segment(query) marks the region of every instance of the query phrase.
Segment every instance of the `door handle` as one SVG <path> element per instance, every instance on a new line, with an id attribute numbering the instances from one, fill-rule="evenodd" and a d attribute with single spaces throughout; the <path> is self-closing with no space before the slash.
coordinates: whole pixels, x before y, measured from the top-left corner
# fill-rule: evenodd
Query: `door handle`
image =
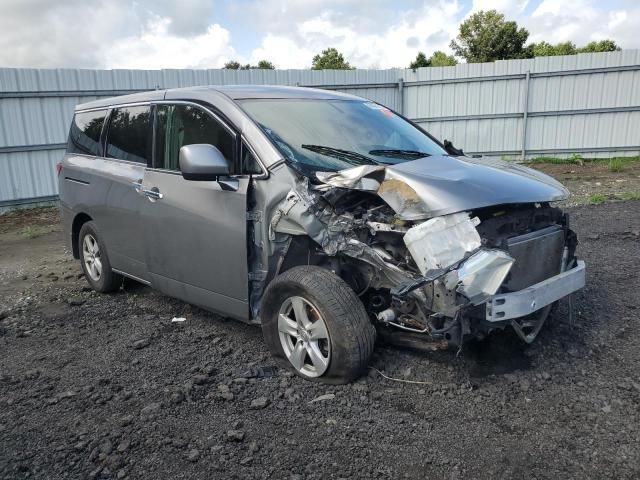
<path id="1" fill-rule="evenodd" d="M 141 192 L 151 200 L 158 200 L 163 198 L 163 194 L 161 193 L 157 187 L 154 187 L 150 189 L 143 189 Z"/>
<path id="2" fill-rule="evenodd" d="M 142 179 L 139 180 L 131 182 L 131 184 L 136 192 L 139 193 L 141 193 L 142 189 Z"/>

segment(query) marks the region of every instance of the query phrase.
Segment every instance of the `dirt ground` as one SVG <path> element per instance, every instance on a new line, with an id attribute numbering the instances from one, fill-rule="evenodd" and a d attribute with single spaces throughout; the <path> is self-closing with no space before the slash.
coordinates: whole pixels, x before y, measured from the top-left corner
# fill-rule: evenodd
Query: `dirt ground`
<path id="1" fill-rule="evenodd" d="M 116 294 L 100 295 L 89 290 L 77 263 L 64 248 L 55 209 L 0 216 L 0 478 L 289 479 L 360 478 L 475 478 L 640 478 L 640 352 L 639 311 L 640 201 L 568 207 L 580 239 L 579 254 L 588 264 L 588 286 L 574 297 L 574 325 L 570 325 L 566 302 L 560 306 L 535 344 L 525 347 L 509 332 L 469 346 L 457 357 L 454 352 L 422 353 L 378 346 L 368 375 L 352 385 L 333 387 L 309 383 L 275 368 L 262 339 L 260 329 L 221 318 L 129 282 Z M 186 317 L 185 322 L 172 322 L 172 317 Z M 379 372 L 404 382 L 384 379 Z"/>
<path id="2" fill-rule="evenodd" d="M 577 205 L 610 200 L 640 199 L 640 161 L 636 160 L 620 164 L 620 171 L 612 171 L 606 161 L 586 162 L 582 164 L 536 164 L 528 165 L 553 176 L 565 185 L 571 192 L 571 196 L 565 205 Z"/>

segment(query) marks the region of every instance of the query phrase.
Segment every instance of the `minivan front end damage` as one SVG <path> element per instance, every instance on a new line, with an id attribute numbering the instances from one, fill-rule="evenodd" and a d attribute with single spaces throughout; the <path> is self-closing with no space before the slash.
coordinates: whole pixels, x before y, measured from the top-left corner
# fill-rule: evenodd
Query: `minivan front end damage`
<path id="1" fill-rule="evenodd" d="M 268 222 L 268 240 L 289 246 L 292 238 L 309 237 L 306 262 L 325 266 L 344 279 L 360 297 L 372 320 L 384 336 L 401 344 L 433 348 L 460 347 L 465 340 L 484 337 L 493 330 L 511 326 L 525 342 L 533 341 L 544 323 L 554 302 L 583 287 L 585 280 L 584 263 L 575 259 L 576 236 L 569 228 L 568 217 L 541 199 L 503 205 L 493 205 L 481 202 L 477 208 L 452 209 L 440 215 L 433 215 L 417 184 L 381 168 L 367 166 L 356 172 L 317 173 L 320 185 L 303 176 L 273 211 Z M 280 249 L 279 270 L 286 267 L 286 250 Z M 564 193 L 560 191 L 551 201 Z"/>

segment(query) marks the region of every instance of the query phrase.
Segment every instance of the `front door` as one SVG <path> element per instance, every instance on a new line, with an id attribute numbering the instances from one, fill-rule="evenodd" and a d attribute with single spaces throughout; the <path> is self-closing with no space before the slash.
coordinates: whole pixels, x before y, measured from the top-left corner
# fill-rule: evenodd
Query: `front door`
<path id="1" fill-rule="evenodd" d="M 156 134 L 154 164 L 145 173 L 142 189 L 147 201 L 143 203 L 141 215 L 145 234 L 146 260 L 152 285 L 168 294 L 215 311 L 244 320 L 248 318 L 248 294 L 246 226 L 246 196 L 249 179 L 239 178 L 237 190 L 223 190 L 217 181 L 188 181 L 181 176 L 178 162 L 179 148 L 185 145 L 203 143 L 215 145 L 231 163 L 235 161 L 236 135 L 220 121 L 198 106 L 183 104 L 156 106 Z"/>

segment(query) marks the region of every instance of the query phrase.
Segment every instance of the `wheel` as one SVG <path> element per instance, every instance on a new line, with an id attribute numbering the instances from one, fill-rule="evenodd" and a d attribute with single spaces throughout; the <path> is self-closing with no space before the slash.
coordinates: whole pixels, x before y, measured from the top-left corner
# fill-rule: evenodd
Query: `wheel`
<path id="1" fill-rule="evenodd" d="M 263 334 L 267 345 L 275 357 L 298 375 L 308 380 L 336 384 L 347 383 L 358 377 L 366 367 L 373 351 L 375 340 L 375 329 L 371 323 L 362 303 L 346 282 L 328 270 L 314 266 L 303 266 L 293 268 L 276 277 L 270 284 L 264 294 L 261 315 Z"/>
<path id="2" fill-rule="evenodd" d="M 79 234 L 80 256 L 82 269 L 87 280 L 91 287 L 95 290 L 102 293 L 112 292 L 118 290 L 122 283 L 122 277 L 112 271 L 105 246 L 93 221 L 89 221 L 82 225 Z"/>

